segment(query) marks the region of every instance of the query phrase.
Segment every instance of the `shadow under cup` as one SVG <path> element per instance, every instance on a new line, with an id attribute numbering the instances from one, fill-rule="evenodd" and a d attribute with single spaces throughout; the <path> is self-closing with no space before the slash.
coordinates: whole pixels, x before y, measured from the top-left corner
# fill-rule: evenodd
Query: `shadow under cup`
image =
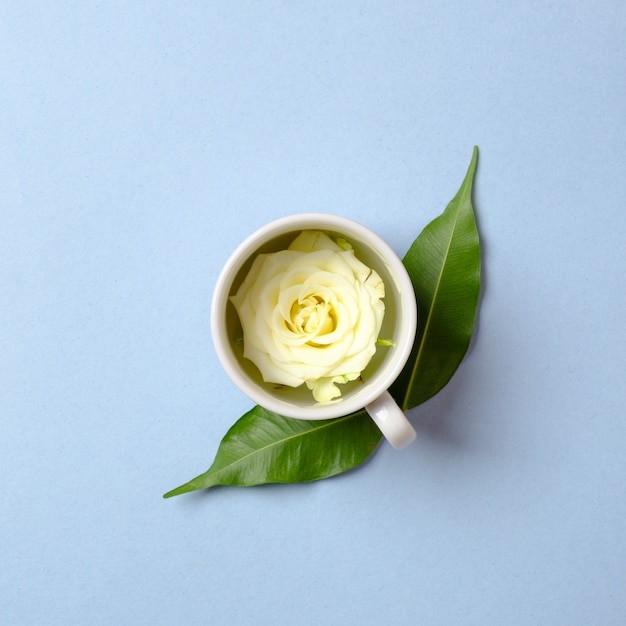
<path id="1" fill-rule="evenodd" d="M 304 214 L 283 218 L 269 224 L 252 234 L 234 252 L 225 265 L 218 279 L 213 296 L 211 315 L 212 335 L 217 354 L 228 375 L 243 392 L 259 405 L 283 416 L 308 420 L 325 419 L 343 416 L 365 407 L 384 393 L 399 374 L 410 354 L 415 335 L 417 316 L 414 291 L 407 273 L 399 258 L 387 244 L 369 229 L 348 219 L 328 214 Z M 229 298 L 236 293 L 247 275 L 254 260 L 259 254 L 275 252 L 286 249 L 303 230 L 321 230 L 334 239 L 343 237 L 351 244 L 357 258 L 380 275 L 385 285 L 385 312 L 379 338 L 391 341 L 391 346 L 380 345 L 358 380 L 339 385 L 342 396 L 328 403 L 317 403 L 305 384 L 295 388 L 264 382 L 257 367 L 243 356 L 243 333 L 237 312 Z"/>

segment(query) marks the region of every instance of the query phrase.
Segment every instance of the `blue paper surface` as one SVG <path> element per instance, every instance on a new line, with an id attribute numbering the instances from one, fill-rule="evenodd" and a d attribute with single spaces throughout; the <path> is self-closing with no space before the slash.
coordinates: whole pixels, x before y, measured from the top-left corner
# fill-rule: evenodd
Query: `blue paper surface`
<path id="1" fill-rule="evenodd" d="M 509 2 L 45 2 L 7 1 L 0 10 L 0 471 L 0 604 L 4 624 L 297 625 L 609 625 L 626 623 L 626 411 L 624 172 L 626 168 L 626 4 L 617 1 Z M 287 214 L 323 210 L 357 219 L 380 234 L 400 255 L 457 192 L 476 144 L 480 149 L 474 199 L 483 248 L 484 284 L 476 334 L 468 356 L 447 388 L 409 415 L 419 439 L 402 452 L 383 444 L 366 466 L 341 476 L 313 484 L 213 490 L 164 501 L 160 495 L 207 469 L 227 428 L 252 405 L 228 380 L 212 350 L 208 305 L 219 269 L 238 243 L 259 226 Z"/>

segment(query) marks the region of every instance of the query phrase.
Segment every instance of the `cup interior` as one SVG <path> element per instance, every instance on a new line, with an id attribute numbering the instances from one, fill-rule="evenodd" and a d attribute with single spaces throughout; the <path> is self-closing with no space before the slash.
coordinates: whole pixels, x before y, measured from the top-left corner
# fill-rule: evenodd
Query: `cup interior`
<path id="1" fill-rule="evenodd" d="M 334 215 L 318 214 L 306 214 L 282 219 L 272 223 L 256 232 L 240 245 L 227 262 L 218 280 L 212 304 L 212 332 L 217 353 L 230 378 L 256 403 L 281 415 L 303 419 L 324 419 L 345 415 L 366 406 L 388 388 L 400 372 L 408 357 L 414 340 L 417 317 L 414 292 L 408 275 L 400 260 L 382 239 L 358 223 Z M 264 382 L 259 371 L 254 364 L 243 356 L 243 333 L 237 312 L 229 297 L 235 294 L 246 277 L 255 258 L 260 254 L 284 250 L 304 230 L 321 230 L 333 238 L 342 237 L 351 244 L 358 259 L 379 273 L 385 285 L 385 312 L 379 338 L 393 342 L 391 346 L 377 346 L 377 350 L 358 380 L 340 385 L 341 397 L 328 403 L 317 403 L 305 384 L 295 388 Z"/>

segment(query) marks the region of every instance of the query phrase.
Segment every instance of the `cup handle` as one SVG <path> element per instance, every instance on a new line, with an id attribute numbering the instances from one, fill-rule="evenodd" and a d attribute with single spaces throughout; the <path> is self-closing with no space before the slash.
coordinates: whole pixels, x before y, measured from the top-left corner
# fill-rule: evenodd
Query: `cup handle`
<path id="1" fill-rule="evenodd" d="M 364 408 L 376 424 L 386 438 L 394 448 L 399 449 L 403 448 L 410 444 L 416 437 L 416 432 L 405 415 L 388 392 L 386 391 L 380 396 Z"/>

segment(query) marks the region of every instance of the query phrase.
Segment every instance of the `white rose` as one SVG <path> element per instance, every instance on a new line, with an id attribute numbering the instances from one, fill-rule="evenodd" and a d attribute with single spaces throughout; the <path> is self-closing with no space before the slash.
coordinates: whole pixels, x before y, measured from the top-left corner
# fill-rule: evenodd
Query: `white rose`
<path id="1" fill-rule="evenodd" d="M 238 293 L 231 298 L 239 316 L 243 331 L 244 356 L 257 366 L 265 382 L 297 387 L 305 383 L 319 402 L 327 402 L 342 394 L 336 384 L 358 379 L 376 351 L 376 345 L 384 314 L 384 285 L 380 276 L 357 259 L 349 244 L 342 240 L 334 241 L 321 231 L 303 231 L 286 250 L 257 256 Z"/>

